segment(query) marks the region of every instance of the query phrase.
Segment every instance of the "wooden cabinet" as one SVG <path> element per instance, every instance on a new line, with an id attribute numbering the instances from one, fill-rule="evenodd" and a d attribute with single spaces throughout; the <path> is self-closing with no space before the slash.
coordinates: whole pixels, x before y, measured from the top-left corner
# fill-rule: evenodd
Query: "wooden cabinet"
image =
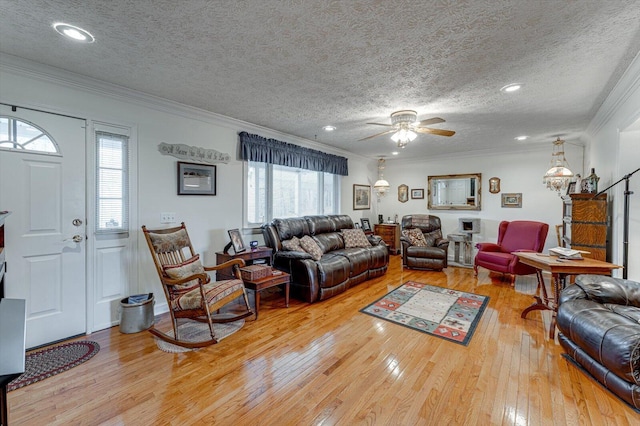
<path id="1" fill-rule="evenodd" d="M 374 224 L 374 234 L 380 236 L 387 245 L 389 249 L 390 253 L 399 254 L 401 250 L 400 235 L 400 224 Z"/>
<path id="2" fill-rule="evenodd" d="M 243 259 L 247 265 L 263 263 L 267 265 L 271 265 L 271 258 L 273 250 L 269 247 L 258 247 L 255 249 L 249 249 L 243 252 L 232 254 L 224 252 L 216 252 L 216 264 L 220 264 L 233 259 Z M 216 280 L 226 280 L 235 278 L 231 268 L 225 268 L 216 272 Z"/>
<path id="3" fill-rule="evenodd" d="M 583 250 L 591 253 L 588 257 L 598 260 L 607 261 L 607 237 L 608 231 L 607 208 L 607 194 L 602 194 L 594 199 L 592 194 L 583 194 L 571 194 L 563 197 L 563 222 L 562 245 L 577 250 Z"/>
<path id="4" fill-rule="evenodd" d="M 4 275 L 6 271 L 5 254 L 5 237 L 4 226 L 5 218 L 11 213 L 4 211 L 6 212 L 0 212 L 0 298 L 4 298 Z"/>

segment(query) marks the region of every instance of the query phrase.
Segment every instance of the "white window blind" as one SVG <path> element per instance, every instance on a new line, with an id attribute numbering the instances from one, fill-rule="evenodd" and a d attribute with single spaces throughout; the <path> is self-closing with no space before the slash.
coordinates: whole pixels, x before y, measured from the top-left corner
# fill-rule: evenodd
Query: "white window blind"
<path id="1" fill-rule="evenodd" d="M 128 231 L 128 144 L 129 140 L 128 136 L 99 131 L 96 131 L 96 155 L 97 161 L 96 174 L 96 233 L 110 233 Z"/>

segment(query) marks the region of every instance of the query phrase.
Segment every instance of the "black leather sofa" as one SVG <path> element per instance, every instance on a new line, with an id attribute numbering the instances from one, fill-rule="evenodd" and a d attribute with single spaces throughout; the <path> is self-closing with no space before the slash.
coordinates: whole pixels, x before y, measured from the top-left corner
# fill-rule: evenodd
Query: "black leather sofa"
<path id="1" fill-rule="evenodd" d="M 581 275 L 576 278 L 575 284 L 567 287 L 561 292 L 557 316 L 557 324 L 560 331 L 559 342 L 570 357 L 605 387 L 636 409 L 640 409 L 640 283 L 629 280 L 596 275 Z"/>
<path id="2" fill-rule="evenodd" d="M 367 236 L 370 247 L 358 247 L 346 248 L 341 230 L 355 228 L 349 215 L 329 215 L 327 216 L 307 216 L 298 218 L 276 219 L 262 226 L 263 237 L 266 245 L 274 250 L 272 266 L 291 274 L 291 295 L 308 303 L 324 300 L 342 292 L 368 279 L 384 275 L 388 269 L 389 256 L 387 247 L 379 236 Z M 315 261 L 310 254 L 300 251 L 283 250 L 282 242 L 296 237 L 301 238 L 308 235 L 315 240 L 322 251 L 321 259 Z"/>

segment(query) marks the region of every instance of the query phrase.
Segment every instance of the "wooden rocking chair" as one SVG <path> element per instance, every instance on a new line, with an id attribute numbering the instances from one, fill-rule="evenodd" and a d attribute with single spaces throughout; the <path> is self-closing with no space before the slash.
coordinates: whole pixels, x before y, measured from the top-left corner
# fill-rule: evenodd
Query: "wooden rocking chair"
<path id="1" fill-rule="evenodd" d="M 253 315 L 239 270 L 244 264 L 243 259 L 236 259 L 211 267 L 203 267 L 199 259 L 199 255 L 195 253 L 183 221 L 180 226 L 167 229 L 151 230 L 141 226 L 155 265 L 168 303 L 175 338 L 152 327 L 149 331 L 159 338 L 173 344 L 189 348 L 197 348 L 207 346 L 218 342 L 214 332 L 213 324 L 231 322 Z M 191 342 L 180 339 L 177 320 L 183 318 L 208 323 L 211 338 L 205 341 Z M 242 295 L 247 312 L 236 315 L 216 315 L 217 311 Z M 233 267 L 236 279 L 212 282 L 207 272 Z"/>

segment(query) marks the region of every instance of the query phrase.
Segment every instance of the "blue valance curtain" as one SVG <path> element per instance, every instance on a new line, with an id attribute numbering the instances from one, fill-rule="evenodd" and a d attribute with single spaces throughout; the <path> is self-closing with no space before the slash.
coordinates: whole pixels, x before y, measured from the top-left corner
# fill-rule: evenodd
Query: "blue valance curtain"
<path id="1" fill-rule="evenodd" d="M 261 162 L 299 168 L 345 176 L 348 176 L 348 171 L 347 158 L 325 153 L 315 150 L 284 142 L 273 139 L 268 139 L 257 135 L 240 132 L 240 156 L 242 160 Z"/>

